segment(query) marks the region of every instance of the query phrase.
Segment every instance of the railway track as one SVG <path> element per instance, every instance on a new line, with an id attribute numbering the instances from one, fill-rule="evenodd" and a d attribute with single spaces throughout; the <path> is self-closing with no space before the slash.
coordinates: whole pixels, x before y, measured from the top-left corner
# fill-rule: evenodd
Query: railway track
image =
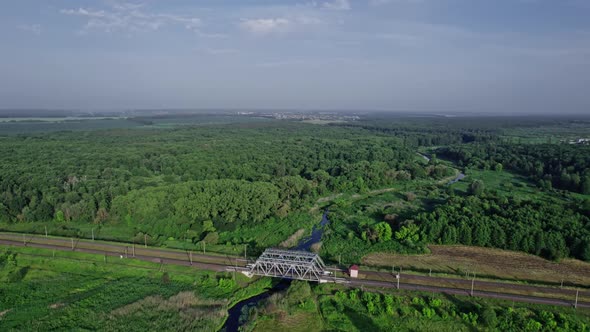
<path id="1" fill-rule="evenodd" d="M 0 234 L 0 246 L 30 247 L 64 251 L 71 251 L 146 261 L 155 263 L 180 265 L 220 272 L 236 269 L 241 270 L 246 263 L 245 259 L 232 256 L 211 255 L 166 249 L 150 248 L 125 244 L 120 245 L 116 244 L 84 240 L 74 240 L 54 237 L 48 238 L 28 235 L 22 236 L 15 234 Z M 473 281 L 464 279 L 441 277 L 434 277 L 409 274 L 401 274 L 399 284 L 399 289 L 442 293 L 457 295 L 469 295 L 530 303 L 565 306 L 574 306 L 576 290 L 490 281 L 476 281 L 477 288 L 471 293 L 470 286 Z M 358 279 L 346 278 L 348 286 L 359 287 L 398 288 L 398 283 L 393 274 L 385 272 L 369 271 L 362 270 L 360 274 L 365 275 L 366 279 Z M 577 308 L 590 308 L 590 302 L 578 301 Z M 578 296 L 590 297 L 590 292 L 584 290 L 579 292 Z M 336 268 L 329 268 L 334 271 L 345 272 L 345 270 Z M 514 294 L 516 293 L 529 293 L 534 295 Z"/>

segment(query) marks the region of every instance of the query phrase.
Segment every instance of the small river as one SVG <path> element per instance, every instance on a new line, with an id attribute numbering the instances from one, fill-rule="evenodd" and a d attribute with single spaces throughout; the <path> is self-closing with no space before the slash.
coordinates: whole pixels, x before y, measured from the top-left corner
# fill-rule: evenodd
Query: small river
<path id="1" fill-rule="evenodd" d="M 466 176 L 464 173 L 460 172 L 455 178 L 447 183 L 447 185 L 450 185 L 460 181 L 466 177 Z M 416 153 L 420 156 L 428 162 L 430 162 L 431 158 L 421 153 L 418 152 Z"/>
<path id="2" fill-rule="evenodd" d="M 242 325 L 247 321 L 250 309 L 257 306 L 261 301 L 266 299 L 276 293 L 287 289 L 291 283 L 291 280 L 287 279 L 281 279 L 277 284 L 267 291 L 263 293 L 241 301 L 236 304 L 228 310 L 228 317 L 224 325 L 220 331 L 231 332 L 237 332 Z M 321 241 L 325 226 L 329 223 L 328 214 L 327 209 L 323 214 L 321 222 L 313 227 L 311 235 L 300 240 L 299 244 L 293 249 L 303 251 L 309 251 L 312 245 Z"/>
<path id="3" fill-rule="evenodd" d="M 459 173 L 456 178 L 447 183 L 447 185 L 450 185 L 455 183 L 465 178 L 466 176 L 465 174 L 461 173 Z"/>
<path id="4" fill-rule="evenodd" d="M 240 326 L 244 324 L 247 320 L 250 309 L 257 306 L 259 302 L 268 298 L 273 294 L 287 289 L 291 283 L 291 280 L 287 279 L 283 279 L 267 291 L 253 297 L 240 301 L 228 310 L 229 315 L 221 331 L 230 332 L 237 332 Z M 312 232 L 310 236 L 302 239 L 297 246 L 292 249 L 297 250 L 309 251 L 312 245 L 321 241 L 325 226 L 329 223 L 328 215 L 328 211 L 326 210 L 323 215 L 320 224 L 313 227 Z M 447 183 L 447 185 L 453 184 L 465 178 L 465 174 L 460 172 L 455 178 Z M 426 155 L 418 154 L 428 161 L 431 160 Z"/>

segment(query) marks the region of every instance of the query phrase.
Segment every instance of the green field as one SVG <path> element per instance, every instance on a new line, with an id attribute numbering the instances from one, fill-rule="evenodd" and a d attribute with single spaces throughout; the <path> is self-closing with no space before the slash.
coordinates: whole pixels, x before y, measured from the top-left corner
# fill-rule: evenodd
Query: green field
<path id="1" fill-rule="evenodd" d="M 538 187 L 526 178 L 508 171 L 503 171 L 483 170 L 471 169 L 466 172 L 466 177 L 461 181 L 452 185 L 450 187 L 463 194 L 467 194 L 470 184 L 475 180 L 480 180 L 484 183 L 486 190 L 491 191 L 500 195 L 512 195 L 517 196 L 524 200 L 545 200 L 560 199 L 559 196 L 552 195 Z"/>
<path id="2" fill-rule="evenodd" d="M 122 260 L 110 257 L 105 261 L 104 256 L 76 253 L 57 252 L 54 257 L 49 250 L 25 248 L 2 249 L 0 256 L 0 331 L 34 330 L 39 331 L 80 329 L 87 330 L 120 331 L 144 331 L 149 330 L 176 331 L 180 330 L 211 331 L 219 328 L 227 316 L 227 308 L 239 300 L 261 292 L 270 285 L 270 279 L 250 280 L 238 273 L 236 280 L 232 274 L 207 272 L 185 267 L 171 266 L 132 260 Z"/>

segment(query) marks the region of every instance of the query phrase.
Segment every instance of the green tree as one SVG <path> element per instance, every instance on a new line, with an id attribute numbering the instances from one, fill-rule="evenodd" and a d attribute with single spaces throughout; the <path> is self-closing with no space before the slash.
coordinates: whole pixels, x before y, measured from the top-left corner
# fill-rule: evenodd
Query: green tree
<path id="1" fill-rule="evenodd" d="M 495 311 L 492 307 L 488 306 L 485 306 L 481 313 L 481 315 L 482 323 L 486 326 L 493 329 L 497 326 L 498 322 L 497 316 Z"/>
<path id="2" fill-rule="evenodd" d="M 444 230 L 443 233 L 442 240 L 442 244 L 450 245 L 451 244 L 456 244 L 457 242 L 457 231 L 454 225 L 447 225 Z"/>
<path id="3" fill-rule="evenodd" d="M 215 232 L 216 230 L 216 228 L 214 226 L 212 221 L 210 220 L 205 220 L 204 222 L 203 220 L 203 224 L 202 228 L 203 232 Z"/>
<path id="4" fill-rule="evenodd" d="M 580 258 L 585 261 L 590 262 L 590 237 L 588 238 L 586 238 L 584 242 L 583 240 L 581 251 Z"/>
<path id="5" fill-rule="evenodd" d="M 381 242 L 390 241 L 392 237 L 392 230 L 390 225 L 386 222 L 379 222 L 381 223 L 377 223 L 374 227 L 375 232 L 376 232 L 378 237 L 378 241 Z"/>
<path id="6" fill-rule="evenodd" d="M 585 176 L 581 184 L 581 191 L 582 193 L 587 195 L 590 194 L 590 176 Z"/>
<path id="7" fill-rule="evenodd" d="M 564 239 L 562 235 L 558 233 L 554 232 L 548 232 L 546 241 L 547 251 L 547 257 L 553 260 L 558 260 L 567 256 L 568 250 Z"/>
<path id="8" fill-rule="evenodd" d="M 395 237 L 399 242 L 407 245 L 412 246 L 416 244 L 420 241 L 419 227 L 415 224 L 408 224 L 410 225 L 403 226 L 395 233 Z"/>
<path id="9" fill-rule="evenodd" d="M 458 232 L 459 242 L 465 245 L 471 245 L 472 243 L 472 230 L 470 226 L 466 223 L 463 222 L 459 227 Z"/>
<path id="10" fill-rule="evenodd" d="M 216 232 L 211 232 L 207 234 L 203 240 L 205 243 L 210 244 L 217 244 L 219 240 L 219 234 Z"/>
<path id="11" fill-rule="evenodd" d="M 474 180 L 471 184 L 469 188 L 470 195 L 471 194 L 477 196 L 481 196 L 484 192 L 485 188 L 484 184 L 482 180 Z"/>
<path id="12" fill-rule="evenodd" d="M 65 222 L 64 212 L 60 210 L 57 210 L 55 214 L 55 221 L 61 223 Z"/>

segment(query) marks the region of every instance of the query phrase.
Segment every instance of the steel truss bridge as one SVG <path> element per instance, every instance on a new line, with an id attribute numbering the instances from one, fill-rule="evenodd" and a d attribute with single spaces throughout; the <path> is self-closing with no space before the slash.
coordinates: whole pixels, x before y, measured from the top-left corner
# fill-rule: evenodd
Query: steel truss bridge
<path id="1" fill-rule="evenodd" d="M 326 271 L 326 266 L 318 254 L 305 251 L 300 251 L 284 250 L 268 248 L 263 253 L 253 264 L 249 264 L 243 273 L 250 277 L 254 275 L 265 276 L 321 282 L 325 282 L 330 273 Z"/>

